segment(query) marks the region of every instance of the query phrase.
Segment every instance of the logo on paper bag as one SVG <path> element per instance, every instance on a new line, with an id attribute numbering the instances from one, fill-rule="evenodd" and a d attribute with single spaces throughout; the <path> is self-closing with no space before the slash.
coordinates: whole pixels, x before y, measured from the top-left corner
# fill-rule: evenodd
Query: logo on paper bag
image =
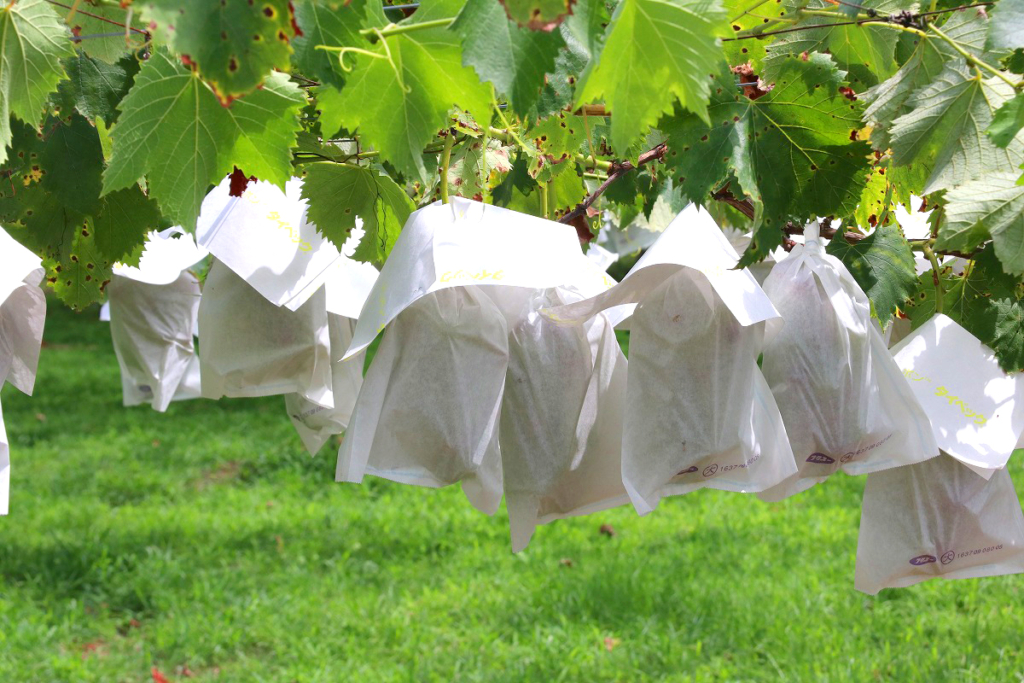
<path id="1" fill-rule="evenodd" d="M 912 565 L 919 566 L 936 562 L 937 560 L 935 556 L 927 554 L 923 554 L 925 555 L 920 555 L 911 559 L 910 562 Z"/>
<path id="2" fill-rule="evenodd" d="M 713 464 L 706 467 L 703 471 L 703 477 L 710 477 L 717 473 L 718 469 L 719 469 L 717 464 Z"/>
<path id="3" fill-rule="evenodd" d="M 685 475 L 686 474 L 690 474 L 698 471 L 698 467 L 694 465 L 684 470 L 677 473 L 677 476 Z"/>
<path id="4" fill-rule="evenodd" d="M 806 462 L 812 463 L 823 464 L 835 464 L 835 459 L 827 455 L 820 453 L 815 452 L 807 458 Z"/>
<path id="5" fill-rule="evenodd" d="M 940 558 L 941 564 L 946 565 L 950 563 L 954 560 L 956 555 L 954 551 L 950 550 L 943 554 Z"/>

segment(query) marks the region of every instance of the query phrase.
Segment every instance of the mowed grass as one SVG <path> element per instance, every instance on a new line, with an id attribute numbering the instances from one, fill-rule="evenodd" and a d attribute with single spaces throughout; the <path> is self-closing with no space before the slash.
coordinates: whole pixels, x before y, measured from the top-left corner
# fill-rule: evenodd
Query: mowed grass
<path id="1" fill-rule="evenodd" d="M 504 512 L 488 519 L 469 507 L 458 488 L 429 491 L 371 479 L 361 486 L 333 482 L 336 442 L 312 460 L 303 452 L 279 398 L 176 403 L 166 414 L 122 407 L 118 371 L 107 328 L 91 312 L 79 317 L 52 303 L 36 394 L 31 400 L 7 388 L 2 395 L 13 462 L 11 515 L 0 520 L 0 681 L 155 681 L 154 668 L 170 681 L 971 681 L 1024 681 L 1024 576 L 930 583 L 869 598 L 852 590 L 863 479 L 840 476 L 790 501 L 769 506 L 750 496 L 707 491 L 667 500 L 645 519 L 626 508 L 542 527 L 525 553 L 511 555 Z M 1024 487 L 1020 454 L 1012 465 L 1019 489 Z"/>

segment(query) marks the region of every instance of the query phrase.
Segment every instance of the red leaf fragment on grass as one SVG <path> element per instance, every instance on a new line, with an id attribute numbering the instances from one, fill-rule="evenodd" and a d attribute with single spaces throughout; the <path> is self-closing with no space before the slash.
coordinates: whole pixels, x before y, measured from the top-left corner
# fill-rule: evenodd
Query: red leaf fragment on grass
<path id="1" fill-rule="evenodd" d="M 151 669 L 151 675 L 154 683 L 170 683 L 169 679 L 154 665 Z"/>

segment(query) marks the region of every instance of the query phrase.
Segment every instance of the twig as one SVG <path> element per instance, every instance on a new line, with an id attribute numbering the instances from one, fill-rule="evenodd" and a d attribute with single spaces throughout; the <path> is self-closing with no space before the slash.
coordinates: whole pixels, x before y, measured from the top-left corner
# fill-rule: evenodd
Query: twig
<path id="1" fill-rule="evenodd" d="M 560 223 L 571 223 L 581 217 L 585 217 L 588 210 L 597 200 L 614 182 L 627 173 L 655 160 L 662 160 L 667 150 L 665 143 L 661 143 L 652 149 L 640 155 L 636 165 L 628 160 L 620 163 L 613 163 L 607 179 L 571 211 L 558 219 Z"/>
<path id="2" fill-rule="evenodd" d="M 453 130 L 449 130 L 446 137 L 440 165 L 440 182 L 441 200 L 443 204 L 449 204 L 449 199 L 448 176 L 450 164 L 451 153 L 455 140 L 455 135 Z"/>
<path id="3" fill-rule="evenodd" d="M 148 32 L 140 29 L 128 27 L 125 23 L 118 22 L 108 18 L 79 9 L 75 14 L 80 14 L 97 20 L 124 28 L 130 28 L 131 31 L 148 37 Z M 45 0 L 50 4 L 70 10 L 72 6 L 53 0 Z"/>
<path id="4" fill-rule="evenodd" d="M 943 311 L 943 306 L 944 292 L 940 275 L 940 267 L 935 253 L 933 249 L 934 241 L 930 240 L 923 246 L 923 252 L 930 261 L 932 266 L 932 273 L 934 285 L 936 290 L 935 313 L 940 315 Z"/>

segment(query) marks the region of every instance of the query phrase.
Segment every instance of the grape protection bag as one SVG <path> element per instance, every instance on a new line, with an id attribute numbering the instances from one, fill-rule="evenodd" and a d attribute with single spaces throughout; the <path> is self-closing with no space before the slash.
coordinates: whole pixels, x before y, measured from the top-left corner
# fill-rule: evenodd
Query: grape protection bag
<path id="1" fill-rule="evenodd" d="M 34 388 L 45 319 L 46 305 L 44 292 L 39 288 L 45 274 L 40 259 L 12 238 L 0 227 L 0 390 L 6 381 L 25 394 L 31 395 Z M 9 513 L 10 453 L 2 412 L 0 408 L 0 516 Z"/>
<path id="2" fill-rule="evenodd" d="M 200 359 L 203 396 L 207 398 L 264 396 L 296 393 L 310 401 L 326 407 L 333 407 L 330 342 L 324 287 L 320 288 L 296 311 L 272 303 L 220 261 L 214 260 L 209 270 L 199 308 L 199 325 L 202 333 Z"/>
<path id="3" fill-rule="evenodd" d="M 115 273 L 108 287 L 111 334 L 121 373 L 124 406 L 132 406 L 149 403 L 157 412 L 165 412 L 171 401 L 200 397 L 199 362 L 194 342 L 196 316 L 200 300 L 200 287 L 196 276 L 186 270 L 174 281 L 164 286 L 139 282 Z"/>
<path id="4" fill-rule="evenodd" d="M 307 203 L 301 196 L 303 181 L 299 178 L 290 179 L 283 190 L 272 183 L 264 181 L 250 182 L 240 196 L 231 196 L 231 178 L 225 178 L 203 201 L 196 229 L 199 244 L 275 305 L 295 311 L 315 294 L 328 276 L 332 265 L 342 257 L 341 252 L 318 231 L 316 225 L 307 221 Z"/>
<path id="5" fill-rule="evenodd" d="M 576 289 L 559 287 L 545 290 L 490 290 L 494 297 L 518 299 L 520 311 L 506 316 L 509 321 L 509 362 L 501 408 L 500 439 L 505 498 L 508 510 L 513 552 L 526 547 L 537 525 L 566 517 L 590 513 L 629 502 L 621 478 L 621 438 L 626 362 L 607 316 L 599 314 L 582 326 L 559 326 L 541 314 L 541 309 L 584 299 Z"/>
<path id="6" fill-rule="evenodd" d="M 912 392 L 931 420 L 934 437 L 942 451 L 955 458 L 985 479 L 1004 467 L 1012 452 L 1024 435 L 1024 380 L 1019 372 L 1009 376 L 1001 369 L 993 351 L 949 317 L 939 314 L 931 318 L 892 349 L 895 362 L 905 377 Z"/>
<path id="7" fill-rule="evenodd" d="M 372 265 L 349 260 L 346 253 L 330 267 L 324 284 L 330 342 L 333 407 L 322 406 L 297 394 L 288 394 L 285 398 L 288 414 L 304 446 L 311 455 L 316 455 L 331 436 L 342 433 L 348 425 L 362 384 L 365 352 L 343 360 L 345 351 L 351 343 L 356 321 L 368 294 L 378 276 L 377 270 Z"/>
<path id="8" fill-rule="evenodd" d="M 748 270 L 732 270 L 739 258 L 710 216 L 693 205 L 684 210 L 618 285 L 592 299 L 550 309 L 546 314 L 562 324 L 573 324 L 609 308 L 638 303 L 630 321 L 630 359 L 622 444 L 622 479 L 637 513 L 648 514 L 664 495 L 676 495 L 707 487 L 742 492 L 759 492 L 778 484 L 796 469 L 778 408 L 756 363 L 766 332 L 774 332 L 779 322 L 777 313 Z"/>
<path id="9" fill-rule="evenodd" d="M 942 454 L 925 462 L 869 474 L 865 488 L 856 563 L 855 588 L 872 595 L 887 587 L 906 587 L 933 578 L 953 579 L 992 576 L 1024 572 L 1024 516 L 1009 473 L 1003 468 L 986 480 L 950 455 Z"/>
<path id="10" fill-rule="evenodd" d="M 817 221 L 805 227 L 805 242 L 774 267 L 763 284 L 764 291 L 785 320 L 782 330 L 764 347 L 762 371 L 779 406 L 799 471 L 780 484 L 758 495 L 764 500 L 777 501 L 810 488 L 840 470 L 854 476 L 919 462 L 939 454 L 927 417 L 888 350 L 879 329 L 871 319 L 870 301 L 843 264 L 823 250 Z"/>
<path id="11" fill-rule="evenodd" d="M 553 222 L 455 197 L 449 204 L 436 203 L 412 213 L 363 308 L 347 355 L 359 354 L 382 329 L 384 337 L 369 370 L 339 454 L 338 480 L 359 481 L 366 473 L 434 487 L 461 480 L 473 505 L 486 512 L 493 512 L 501 498 L 503 461 L 499 449 L 499 414 L 505 420 L 504 399 L 516 393 L 507 384 L 510 346 L 517 349 L 517 363 L 529 354 L 510 335 L 540 293 L 568 284 L 592 292 L 605 288 L 612 281 L 583 256 L 575 230 Z M 589 395 L 594 366 L 586 335 L 577 335 L 577 341 L 566 348 L 579 354 L 570 358 L 587 382 L 582 391 L 592 407 L 598 399 Z M 404 428 L 399 414 L 416 415 L 420 435 L 387 434 Z M 585 436 L 589 448 L 608 447 L 607 427 Z M 559 516 L 564 503 L 556 502 L 531 516 Z M 580 504 L 591 502 L 589 488 L 577 486 Z M 572 408 L 570 428 L 575 432 L 580 421 L 580 408 Z M 618 478 L 618 443 L 614 443 L 613 477 Z M 537 359 L 530 357 L 530 377 L 538 376 Z M 610 383 L 611 368 L 605 370 L 603 388 Z M 563 390 L 548 383 L 537 391 Z M 379 446 L 386 438 L 393 440 L 390 450 Z M 511 231 L 518 236 L 512 242 L 504 238 Z M 600 461 L 587 455 L 579 462 Z"/>
<path id="12" fill-rule="evenodd" d="M 113 344 L 120 368 L 124 406 L 151 404 L 156 411 L 165 412 L 171 401 L 199 398 L 201 394 L 200 367 L 195 347 L 200 291 L 198 279 L 187 269 L 207 256 L 207 252 L 196 245 L 192 237 L 178 227 L 149 234 L 137 268 L 116 263 L 108 289 L 108 314 Z"/>
<path id="13" fill-rule="evenodd" d="M 487 514 L 493 514 L 501 499 L 501 469 L 497 425 L 508 359 L 508 331 L 499 309 L 477 286 L 439 290 L 416 301 L 389 324 L 366 377 L 339 453 L 336 477 L 339 481 L 360 482 L 366 474 L 408 484 L 430 487 L 441 487 L 461 482 L 470 503 Z"/>

